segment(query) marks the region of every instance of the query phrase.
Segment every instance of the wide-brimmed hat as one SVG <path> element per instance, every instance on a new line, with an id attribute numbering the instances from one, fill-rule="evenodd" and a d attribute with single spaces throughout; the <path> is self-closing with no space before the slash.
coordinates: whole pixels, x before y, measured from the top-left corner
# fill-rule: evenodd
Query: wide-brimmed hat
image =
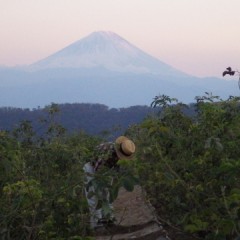
<path id="1" fill-rule="evenodd" d="M 115 141 L 115 148 L 117 155 L 119 158 L 120 159 L 131 159 L 133 156 L 135 152 L 135 144 L 131 140 L 124 136 L 119 136 Z"/>

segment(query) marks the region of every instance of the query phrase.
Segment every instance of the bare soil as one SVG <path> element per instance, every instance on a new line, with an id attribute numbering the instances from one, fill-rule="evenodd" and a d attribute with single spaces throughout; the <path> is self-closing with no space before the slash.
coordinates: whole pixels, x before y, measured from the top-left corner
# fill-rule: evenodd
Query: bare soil
<path id="1" fill-rule="evenodd" d="M 114 207 L 115 216 L 117 220 L 117 224 L 128 226 L 141 224 L 156 220 L 156 218 L 154 214 L 154 210 L 147 202 L 145 198 L 145 194 L 140 186 L 135 186 L 134 191 L 132 192 L 128 192 L 124 189 L 120 189 L 118 196 L 113 205 Z"/>
<path id="2" fill-rule="evenodd" d="M 140 239 L 153 240 L 157 239 L 160 240 L 167 240 L 167 233 L 158 222 L 155 215 L 154 210 L 151 205 L 147 203 L 144 192 L 140 186 L 135 186 L 133 192 L 128 192 L 124 189 L 120 189 L 119 193 L 117 198 L 113 204 L 115 218 L 117 227 L 114 229 L 108 229 L 104 233 L 97 234 L 96 239 L 98 240 L 117 239 L 115 240 L 126 239 L 135 239 L 142 240 Z"/>
<path id="3" fill-rule="evenodd" d="M 145 196 L 145 193 L 140 186 L 135 186 L 134 190 L 131 193 L 121 188 L 117 198 L 113 204 L 116 221 L 116 228 L 110 228 L 101 233 L 96 233 L 96 240 L 120 240 L 127 239 L 150 240 L 197 240 L 194 238 L 161 223 L 158 220 L 156 212 L 154 208 L 147 200 Z"/>

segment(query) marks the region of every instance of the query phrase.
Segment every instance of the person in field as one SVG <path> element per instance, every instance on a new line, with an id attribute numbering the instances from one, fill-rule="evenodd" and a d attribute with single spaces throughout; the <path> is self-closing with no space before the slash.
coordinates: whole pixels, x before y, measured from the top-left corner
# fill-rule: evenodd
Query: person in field
<path id="1" fill-rule="evenodd" d="M 103 189 L 99 197 L 99 191 L 96 195 L 96 188 L 93 183 L 95 177 L 98 172 L 102 173 L 101 171 L 105 169 L 113 169 L 118 170 L 119 168 L 118 164 L 117 164 L 120 159 L 126 159 L 128 160 L 133 158 L 135 151 L 135 145 L 132 140 L 124 136 L 120 136 L 113 142 L 106 142 L 101 144 L 96 147 L 93 159 L 84 165 L 83 169 L 86 175 L 85 182 L 86 186 L 85 188 L 85 192 L 89 207 L 91 217 L 90 218 L 90 224 L 91 228 L 95 228 L 103 226 L 106 224 L 113 223 L 114 219 L 111 202 L 110 204 L 109 199 L 109 194 L 108 189 Z M 99 198 L 104 198 L 108 205 L 108 210 L 111 209 L 108 213 L 104 212 L 102 208 L 98 208 Z"/>

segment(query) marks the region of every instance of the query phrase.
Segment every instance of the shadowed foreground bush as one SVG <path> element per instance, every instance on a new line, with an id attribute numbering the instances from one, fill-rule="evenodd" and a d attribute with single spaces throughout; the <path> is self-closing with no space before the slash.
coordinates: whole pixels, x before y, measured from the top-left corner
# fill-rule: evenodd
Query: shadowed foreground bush
<path id="1" fill-rule="evenodd" d="M 195 118 L 191 118 L 183 114 L 183 109 L 188 106 L 178 103 L 171 105 L 175 100 L 163 95 L 155 98 L 152 106 L 163 107 L 158 116 L 146 119 L 142 124 L 134 127 L 130 132 L 135 136 L 138 148 L 138 160 L 136 167 L 139 174 L 143 180 L 142 184 L 148 193 L 149 199 L 156 208 L 161 221 L 181 230 L 190 233 L 199 238 L 206 239 L 237 239 L 240 235 L 240 129 L 240 119 L 239 98 L 231 97 L 226 101 L 220 100 L 216 97 L 208 94 L 205 97 L 197 98 Z"/>

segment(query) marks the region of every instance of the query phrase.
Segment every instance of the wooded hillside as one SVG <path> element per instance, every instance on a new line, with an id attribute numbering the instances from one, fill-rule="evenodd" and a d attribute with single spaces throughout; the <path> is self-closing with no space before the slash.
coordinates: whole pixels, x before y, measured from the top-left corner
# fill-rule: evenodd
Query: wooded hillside
<path id="1" fill-rule="evenodd" d="M 53 104 L 43 108 L 31 109 L 33 110 L 7 107 L 0 108 L 0 130 L 11 130 L 19 126 L 21 121 L 30 121 L 37 132 L 41 134 L 44 129 L 43 121 L 48 115 L 49 110 L 52 106 L 56 107 L 58 112 L 55 116 L 55 121 L 65 128 L 70 133 L 77 131 L 83 131 L 92 135 L 97 135 L 113 131 L 114 129 L 115 134 L 120 134 L 126 130 L 130 125 L 139 123 L 146 117 L 154 112 L 153 108 L 146 106 L 134 106 L 127 108 L 122 108 L 118 109 L 114 108 L 110 108 L 105 105 L 99 104 L 77 104 Z"/>

